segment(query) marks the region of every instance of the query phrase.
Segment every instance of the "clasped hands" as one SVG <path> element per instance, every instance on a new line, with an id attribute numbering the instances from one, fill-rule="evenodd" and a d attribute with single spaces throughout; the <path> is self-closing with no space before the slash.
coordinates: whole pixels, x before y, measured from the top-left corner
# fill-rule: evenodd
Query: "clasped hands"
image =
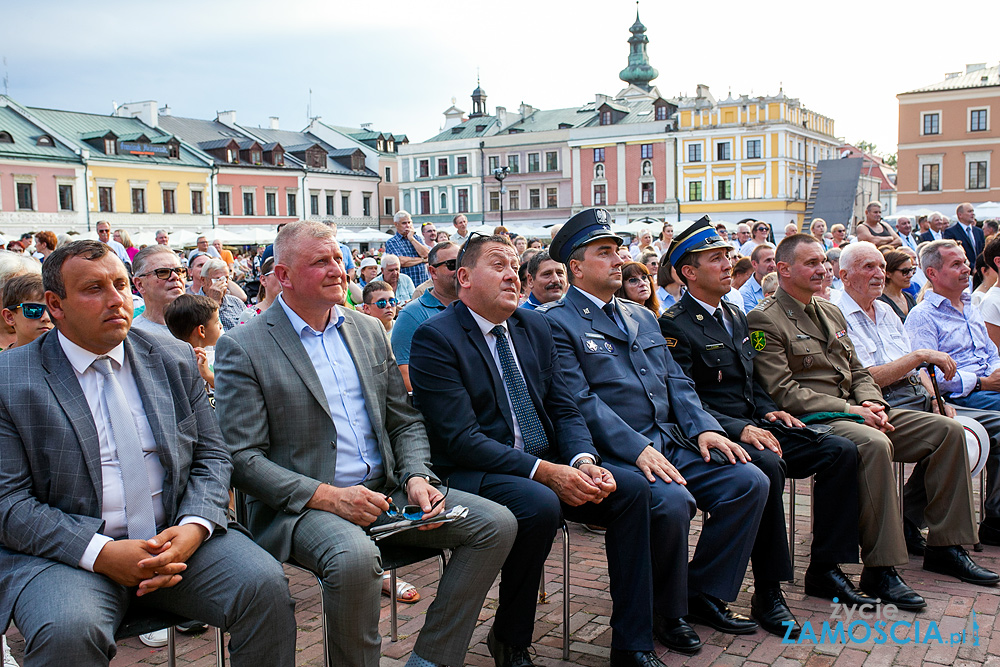
<path id="1" fill-rule="evenodd" d="M 194 522 L 178 526 L 171 526 L 149 540 L 115 540 L 105 544 L 94 563 L 94 571 L 101 574 L 126 587 L 138 587 L 137 595 L 142 596 L 160 589 L 174 586 L 182 580 L 181 574 L 187 567 L 186 562 L 209 535 L 204 527 Z"/>

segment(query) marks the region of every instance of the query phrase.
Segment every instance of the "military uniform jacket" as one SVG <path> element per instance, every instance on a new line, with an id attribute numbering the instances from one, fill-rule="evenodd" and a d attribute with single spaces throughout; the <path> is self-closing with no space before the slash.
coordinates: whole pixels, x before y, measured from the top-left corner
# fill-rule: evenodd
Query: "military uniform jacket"
<path id="1" fill-rule="evenodd" d="M 704 431 L 724 432 L 717 420 L 703 410 L 693 384 L 673 359 L 652 313 L 637 303 L 616 299 L 619 314 L 625 325 L 624 331 L 584 294 L 572 286 L 563 300 L 542 305 L 536 310 L 550 318 L 562 368 L 568 385 L 602 455 L 632 466 L 643 449 L 651 444 L 661 452 L 673 445 L 696 449 L 691 440 Z"/>
<path id="2" fill-rule="evenodd" d="M 774 402 L 754 377 L 754 359 L 758 353 L 751 342 L 746 317 L 741 310 L 724 300 L 720 302 L 733 323 L 733 335 L 729 332 L 686 292 L 680 301 L 665 312 L 659 319 L 660 329 L 675 360 L 694 383 L 705 410 L 717 419 L 730 439 L 738 442 L 744 428 L 748 425 L 759 426 L 770 423 L 764 415 L 778 409 Z"/>
<path id="3" fill-rule="evenodd" d="M 824 331 L 819 328 L 805 312 L 803 304 L 779 288 L 773 297 L 768 297 L 747 314 L 751 342 L 758 353 L 754 361 L 756 377 L 780 408 L 796 415 L 818 412 L 846 412 L 850 406 L 870 401 L 886 405 L 879 388 L 868 371 L 860 362 L 847 332 L 846 320 L 837 306 L 826 300 L 813 297 Z"/>

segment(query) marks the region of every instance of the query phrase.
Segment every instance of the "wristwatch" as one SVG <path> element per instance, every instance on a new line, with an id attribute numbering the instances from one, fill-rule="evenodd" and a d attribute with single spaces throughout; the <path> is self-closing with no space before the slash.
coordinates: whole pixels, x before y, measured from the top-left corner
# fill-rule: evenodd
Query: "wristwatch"
<path id="1" fill-rule="evenodd" d="M 589 456 L 585 456 L 580 458 L 572 464 L 574 468 L 579 469 L 585 464 L 596 465 L 596 461 Z"/>
<path id="2" fill-rule="evenodd" d="M 977 376 L 973 391 L 981 391 L 982 387 L 982 378 Z"/>

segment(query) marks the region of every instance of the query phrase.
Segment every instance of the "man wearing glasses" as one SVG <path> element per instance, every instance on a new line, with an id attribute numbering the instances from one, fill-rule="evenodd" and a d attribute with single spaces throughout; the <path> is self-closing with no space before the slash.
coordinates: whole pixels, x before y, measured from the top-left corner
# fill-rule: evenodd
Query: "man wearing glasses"
<path id="1" fill-rule="evenodd" d="M 364 287 L 362 301 L 362 312 L 377 319 L 381 322 L 387 333 L 392 330 L 397 308 L 397 300 L 390 285 L 382 281 L 372 281 Z"/>
<path id="2" fill-rule="evenodd" d="M 133 267 L 135 274 L 132 281 L 145 302 L 145 310 L 133 320 L 132 327 L 144 331 L 171 336 L 164 320 L 164 309 L 185 291 L 186 270 L 182 267 L 176 254 L 166 246 L 157 244 L 148 246 L 135 255 Z"/>
<path id="3" fill-rule="evenodd" d="M 457 299 L 455 280 L 456 263 L 459 250 L 459 245 L 449 240 L 433 246 L 428 255 L 428 270 L 433 287 L 401 309 L 392 330 L 392 349 L 408 392 L 413 390 L 409 378 L 409 366 L 410 348 L 414 332 L 420 324 L 444 310 L 451 303 Z"/>
<path id="4" fill-rule="evenodd" d="M 421 233 L 426 247 L 431 248 L 436 244 L 437 231 L 434 223 L 430 222 L 424 222 L 421 227 Z"/>
<path id="5" fill-rule="evenodd" d="M 446 548 L 452 551 L 408 666 L 462 665 L 482 606 L 514 538 L 515 522 L 508 510 L 454 488 L 445 503 L 437 504 L 444 494 L 429 464 L 429 446 L 422 417 L 410 404 L 382 325 L 365 315 L 344 308 L 346 273 L 339 245 L 329 228 L 320 222 L 289 222 L 274 242 L 274 272 L 283 289 L 274 306 L 219 339 L 216 348 L 216 396 L 220 423 L 234 458 L 233 484 L 249 494 L 247 525 L 257 542 L 282 562 L 291 558 L 322 577 L 326 610 L 327 643 L 333 665 L 378 665 L 381 642 L 378 626 L 383 571 L 379 544 Z M 469 508 L 468 517 L 428 530 L 409 530 L 375 544 L 363 530 L 390 508 L 389 493 L 395 506 L 419 505 L 426 519 L 459 505 Z"/>

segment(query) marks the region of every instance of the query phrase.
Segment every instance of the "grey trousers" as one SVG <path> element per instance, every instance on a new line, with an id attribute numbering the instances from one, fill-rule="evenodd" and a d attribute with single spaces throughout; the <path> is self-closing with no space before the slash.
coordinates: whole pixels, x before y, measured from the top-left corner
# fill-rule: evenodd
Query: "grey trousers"
<path id="1" fill-rule="evenodd" d="M 294 667 L 296 630 L 294 606 L 282 568 L 277 561 L 245 535 L 235 530 L 213 536 L 193 554 L 179 584 L 171 588 L 162 589 L 138 599 L 141 604 L 197 619 L 229 631 L 231 636 L 229 648 L 233 667 L 263 666 Z M 37 667 L 72 664 L 76 667 L 107 666 L 116 653 L 114 634 L 131 600 L 136 600 L 134 592 L 104 576 L 57 562 L 33 578 L 24 588 L 14 606 L 14 622 L 26 640 L 24 667 Z"/>
<path id="2" fill-rule="evenodd" d="M 452 553 L 414 649 L 418 655 L 437 664 L 462 665 L 485 597 L 495 580 L 515 538 L 517 525 L 511 512 L 497 503 L 452 488 L 446 502 L 447 506 L 463 505 L 470 510 L 467 518 L 427 531 L 411 530 L 384 540 L 384 544 L 452 549 Z M 319 574 L 322 580 L 328 630 L 327 639 L 332 665 L 378 667 L 382 642 L 378 630 L 382 568 L 378 547 L 360 527 L 334 514 L 318 510 L 307 510 L 297 524 L 293 535 L 292 556 L 302 565 Z"/>

